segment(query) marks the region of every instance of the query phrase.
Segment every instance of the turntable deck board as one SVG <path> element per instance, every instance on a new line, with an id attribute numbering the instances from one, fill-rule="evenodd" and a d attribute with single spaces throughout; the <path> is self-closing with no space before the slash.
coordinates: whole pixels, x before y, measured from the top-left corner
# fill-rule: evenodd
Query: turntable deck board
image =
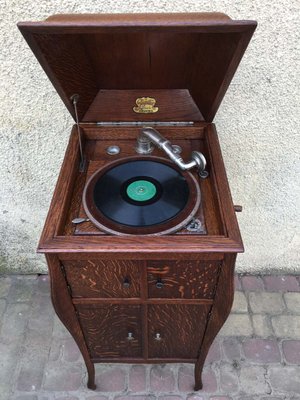
<path id="1" fill-rule="evenodd" d="M 79 175 L 75 183 L 73 195 L 65 227 L 65 234 L 70 235 L 108 235 L 89 221 L 74 226 L 71 221 L 76 217 L 87 218 L 82 202 L 82 195 L 85 184 L 93 173 L 107 164 L 117 159 L 135 155 L 134 147 L 137 140 L 117 140 L 118 145 L 121 149 L 121 153 L 116 156 L 107 155 L 106 151 L 107 147 L 116 143 L 115 138 L 108 130 L 101 135 L 101 139 L 93 142 L 92 147 L 89 143 L 91 150 L 86 174 Z M 218 217 L 218 209 L 215 198 L 213 184 L 214 177 L 208 180 L 200 180 L 195 172 L 191 172 L 199 182 L 202 196 L 201 204 L 195 216 L 201 221 L 203 230 L 199 234 L 204 235 L 208 234 L 213 235 L 222 235 L 223 231 L 221 222 L 221 216 Z M 198 128 L 198 134 L 190 139 L 182 138 L 185 134 L 187 129 L 195 129 L 191 128 L 177 128 L 174 133 L 181 132 L 181 136 L 171 142 L 178 145 L 182 148 L 182 157 L 187 160 L 192 150 L 205 151 L 205 144 L 201 136 L 201 129 Z M 174 234 L 178 235 L 191 235 L 195 233 L 183 228 Z M 165 158 L 162 152 L 156 148 L 151 155 Z M 167 129 L 161 129 L 162 133 L 166 130 Z M 138 128 L 132 128 L 137 132 Z M 128 130 L 124 128 L 125 133 Z M 215 209 L 211 210 L 212 206 Z"/>

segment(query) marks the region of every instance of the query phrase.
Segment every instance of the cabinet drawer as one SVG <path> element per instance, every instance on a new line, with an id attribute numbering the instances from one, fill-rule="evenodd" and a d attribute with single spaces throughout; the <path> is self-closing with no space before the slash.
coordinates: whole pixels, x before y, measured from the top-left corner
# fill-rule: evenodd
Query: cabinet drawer
<path id="1" fill-rule="evenodd" d="M 122 357 L 129 358 L 133 357 L 136 358 L 142 357 L 142 350 L 141 305 L 109 305 L 105 305 L 89 307 L 80 305 L 76 306 L 78 316 L 88 348 L 92 358 L 99 358 L 110 359 Z"/>
<path id="2" fill-rule="evenodd" d="M 80 261 L 63 261 L 67 281 L 71 289 L 72 297 L 103 298 L 111 298 L 109 297 L 121 298 L 140 297 L 140 273 L 141 269 L 138 262 L 128 260 L 124 261 L 119 260 L 115 261 L 90 260 Z"/>
<path id="3" fill-rule="evenodd" d="M 184 261 L 149 261 L 147 264 L 148 298 L 177 298 L 196 299 L 198 298 L 209 299 L 213 298 L 220 266 L 220 261 L 212 261 L 206 262 L 194 260 Z"/>
<path id="4" fill-rule="evenodd" d="M 210 309 L 211 305 L 174 305 L 167 304 L 163 305 L 148 305 L 148 336 L 149 358 L 173 358 L 196 359 L 201 343 L 206 326 L 208 313 Z"/>

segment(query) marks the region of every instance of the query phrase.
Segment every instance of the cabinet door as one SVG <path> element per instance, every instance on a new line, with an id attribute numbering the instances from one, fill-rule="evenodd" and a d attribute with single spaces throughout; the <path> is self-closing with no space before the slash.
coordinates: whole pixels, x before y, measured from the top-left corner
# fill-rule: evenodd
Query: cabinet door
<path id="1" fill-rule="evenodd" d="M 209 299 L 213 298 L 214 294 L 220 265 L 220 261 L 213 261 L 205 262 L 197 260 L 179 261 L 170 261 L 162 260 L 160 261 L 148 261 L 147 266 L 148 294 L 149 298 L 176 298 L 197 299 L 201 298 L 205 299 Z"/>
<path id="2" fill-rule="evenodd" d="M 192 359 L 196 359 L 200 347 L 207 321 L 207 316 L 211 306 L 209 305 L 183 305 L 166 304 L 162 305 L 148 305 L 148 330 L 149 358 Z"/>
<path id="3" fill-rule="evenodd" d="M 95 260 L 91 259 L 82 261 L 70 260 L 63 262 L 67 280 L 70 287 L 73 298 L 81 297 L 92 298 L 108 298 L 112 297 L 119 298 L 140 297 L 140 272 L 141 270 L 139 262 L 128 260 Z"/>
<path id="4" fill-rule="evenodd" d="M 141 315 L 141 305 L 112 305 L 90 306 L 76 305 L 78 316 L 85 338 L 89 350 L 92 358 L 99 358 L 110 359 L 122 357 L 127 358 L 137 357 L 142 357 L 142 338 Z"/>

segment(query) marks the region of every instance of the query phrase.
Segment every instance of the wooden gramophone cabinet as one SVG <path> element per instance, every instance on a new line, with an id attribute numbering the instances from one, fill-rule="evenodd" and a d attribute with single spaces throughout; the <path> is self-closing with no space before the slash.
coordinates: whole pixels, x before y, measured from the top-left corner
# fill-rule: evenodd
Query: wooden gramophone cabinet
<path id="1" fill-rule="evenodd" d="M 215 337 L 227 318 L 232 305 L 234 288 L 233 277 L 236 256 L 243 248 L 215 127 L 212 121 L 254 31 L 256 26 L 255 21 L 234 21 L 221 13 L 193 14 L 55 15 L 42 22 L 22 22 L 17 25 L 71 114 L 78 123 L 73 128 L 38 249 L 39 253 L 45 253 L 49 269 L 53 305 L 58 316 L 74 338 L 84 358 L 88 372 L 88 388 L 95 389 L 94 362 L 154 363 L 179 362 L 195 363 L 195 391 L 202 388 L 201 374 L 206 355 Z M 201 179 L 194 173 L 201 189 L 201 209 L 198 214 L 203 224 L 203 231 L 190 231 L 184 227 L 178 232 L 159 236 L 147 235 L 112 235 L 101 231 L 88 220 L 76 225 L 73 219 L 86 217 L 82 203 L 82 195 L 87 179 L 98 169 L 119 158 L 139 157 L 135 152 L 135 144 L 140 128 L 145 125 L 153 126 L 175 144 L 182 148 L 182 158 L 188 158 L 191 150 L 201 150 L 207 159 L 208 179 Z M 112 155 L 107 153 L 107 148 L 117 144 L 122 152 Z M 155 149 L 151 157 L 167 158 L 160 150 Z M 144 108 L 138 109 L 143 98 L 153 99 Z"/>

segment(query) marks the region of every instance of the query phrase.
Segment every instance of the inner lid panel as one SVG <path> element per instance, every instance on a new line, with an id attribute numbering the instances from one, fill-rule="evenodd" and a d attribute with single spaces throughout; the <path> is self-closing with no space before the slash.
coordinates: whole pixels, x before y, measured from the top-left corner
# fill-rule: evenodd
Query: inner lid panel
<path id="1" fill-rule="evenodd" d="M 151 26 L 135 28 L 135 26 L 107 29 L 103 27 L 82 25 L 78 27 L 68 23 L 51 25 L 51 22 L 35 23 L 20 23 L 19 28 L 71 113 L 74 117 L 74 112 L 70 97 L 75 94 L 79 94 L 78 110 L 79 120 L 87 122 L 107 121 L 166 120 L 202 120 L 211 121 L 217 110 L 255 28 L 253 21 L 237 21 L 227 20 L 190 28 L 187 24 L 179 27 L 168 27 L 165 21 L 165 26 L 152 28 Z M 138 115 L 133 109 L 137 97 L 150 97 L 158 94 L 157 102 L 158 112 Z M 172 107 L 174 112 L 168 112 Z"/>

